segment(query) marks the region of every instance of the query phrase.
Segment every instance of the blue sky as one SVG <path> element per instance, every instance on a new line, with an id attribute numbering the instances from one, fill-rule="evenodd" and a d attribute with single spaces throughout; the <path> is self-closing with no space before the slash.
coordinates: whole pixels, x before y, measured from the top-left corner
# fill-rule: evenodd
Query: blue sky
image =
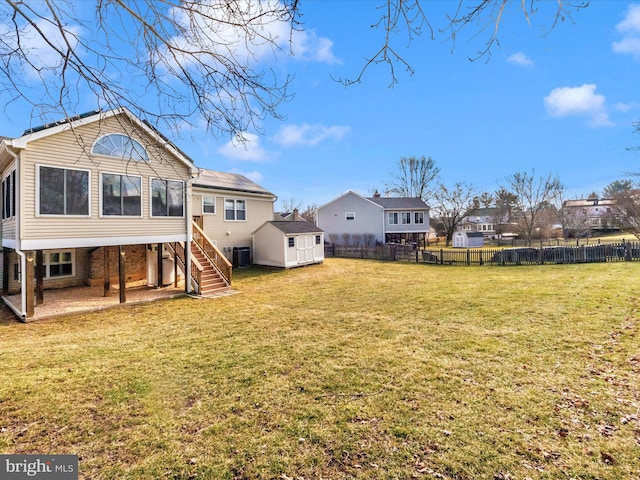
<path id="1" fill-rule="evenodd" d="M 499 44 L 493 47 L 491 56 L 470 61 L 490 33 L 472 25 L 453 44 L 442 35 L 432 41 L 427 34 L 409 44 L 400 36 L 394 45 L 416 72 L 411 76 L 398 67 L 396 74 L 398 82 L 390 89 L 391 77 L 386 65 L 371 66 L 361 83 L 346 88 L 334 79 L 356 77 L 367 58 L 381 46 L 383 32 L 369 27 L 379 18 L 378 1 L 302 0 L 305 34 L 295 36 L 294 54 L 265 65 L 295 76 L 289 91 L 295 96 L 279 108 L 286 120 L 266 119 L 261 125 L 263 133 L 248 132 L 245 147 L 198 130 L 172 139 L 202 167 L 245 174 L 283 199 L 292 199 L 303 205 L 326 203 L 349 189 L 368 196 L 375 187 L 383 191 L 401 156 L 433 156 L 441 170 L 442 181 L 448 185 L 461 181 L 474 184 L 479 191 L 494 192 L 506 177 L 518 171 L 535 169 L 536 174 L 557 173 L 565 187 L 565 198 L 579 197 L 601 189 L 631 171 L 640 171 L 640 152 L 628 149 L 640 144 L 640 136 L 634 133 L 633 122 L 640 121 L 640 5 L 624 1 L 596 1 L 550 30 L 555 2 L 545 2 L 528 24 L 521 11 L 509 10 L 499 26 Z M 0 115 L 0 135 L 17 136 L 28 126 L 29 114 L 18 109 L 4 109 Z M 458 3 L 444 0 L 423 3 L 435 30 L 445 25 L 443 13 Z"/>

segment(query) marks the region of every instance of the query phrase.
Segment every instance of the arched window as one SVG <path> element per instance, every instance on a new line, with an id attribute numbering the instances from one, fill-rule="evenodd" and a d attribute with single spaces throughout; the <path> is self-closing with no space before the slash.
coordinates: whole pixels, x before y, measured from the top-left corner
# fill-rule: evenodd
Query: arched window
<path id="1" fill-rule="evenodd" d="M 106 155 L 128 160 L 148 161 L 149 157 L 144 147 L 136 140 L 128 136 L 121 134 L 109 134 L 98 139 L 94 144 L 92 149 L 92 153 L 102 155 Z"/>

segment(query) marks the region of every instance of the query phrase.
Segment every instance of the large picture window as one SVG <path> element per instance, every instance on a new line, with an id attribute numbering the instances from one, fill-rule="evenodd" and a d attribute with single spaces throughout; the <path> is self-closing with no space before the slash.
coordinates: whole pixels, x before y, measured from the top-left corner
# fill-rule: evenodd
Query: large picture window
<path id="1" fill-rule="evenodd" d="M 77 215 L 84 216 L 89 215 L 89 171 L 39 166 L 38 175 L 39 191 L 38 213 L 44 215 Z"/>
<path id="2" fill-rule="evenodd" d="M 109 134 L 98 139 L 94 144 L 92 149 L 92 153 L 97 154 L 111 156 L 127 160 L 145 161 L 149 160 L 148 155 L 144 147 L 136 140 L 128 136 L 121 134 Z"/>
<path id="3" fill-rule="evenodd" d="M 151 188 L 152 192 L 152 216 L 157 217 L 169 216 L 172 217 L 182 217 L 184 213 L 184 191 L 183 182 L 170 180 L 156 179 L 152 179 Z"/>
<path id="4" fill-rule="evenodd" d="M 230 221 L 246 221 L 246 200 L 225 199 L 224 203 L 225 207 L 225 220 Z"/>
<path id="5" fill-rule="evenodd" d="M 102 215 L 107 216 L 141 216 L 142 209 L 141 202 L 141 178 L 117 174 L 102 174 Z"/>

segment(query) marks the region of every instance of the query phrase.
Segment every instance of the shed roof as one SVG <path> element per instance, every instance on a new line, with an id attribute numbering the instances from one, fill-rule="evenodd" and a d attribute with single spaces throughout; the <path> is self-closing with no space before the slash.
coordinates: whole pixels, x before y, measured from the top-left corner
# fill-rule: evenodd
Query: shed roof
<path id="1" fill-rule="evenodd" d="M 216 171 L 213 170 L 201 169 L 198 177 L 194 183 L 195 187 L 213 188 L 222 190 L 237 191 L 248 193 L 256 193 L 274 196 L 274 194 L 242 175 L 233 173 Z"/>
<path id="2" fill-rule="evenodd" d="M 320 228 L 313 224 L 307 221 L 288 221 L 284 220 L 282 221 L 271 221 L 266 223 L 271 224 L 281 231 L 286 234 L 314 233 L 323 233 L 324 231 Z"/>

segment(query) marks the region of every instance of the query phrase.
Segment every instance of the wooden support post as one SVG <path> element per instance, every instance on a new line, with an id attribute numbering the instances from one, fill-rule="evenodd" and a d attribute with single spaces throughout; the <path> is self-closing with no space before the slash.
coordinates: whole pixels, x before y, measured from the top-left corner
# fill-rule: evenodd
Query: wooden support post
<path id="1" fill-rule="evenodd" d="M 42 305 L 44 302 L 43 290 L 44 268 L 44 256 L 42 250 L 37 250 L 35 254 L 35 285 L 36 301 L 36 305 Z"/>
<path id="2" fill-rule="evenodd" d="M 124 246 L 120 245 L 119 248 L 118 264 L 119 268 L 119 291 L 120 303 L 126 303 L 126 264 L 125 251 Z"/>
<path id="3" fill-rule="evenodd" d="M 10 275 L 9 277 L 10 267 L 10 260 L 9 249 L 3 247 L 3 278 L 2 291 L 3 295 L 8 295 L 9 291 L 9 283 Z"/>
<path id="4" fill-rule="evenodd" d="M 173 261 L 174 267 L 174 287 L 178 287 L 178 268 L 177 247 L 177 243 L 174 243 L 174 249 L 173 247 L 174 253 L 174 263 Z"/>
<path id="5" fill-rule="evenodd" d="M 110 296 L 110 272 L 109 251 L 109 247 L 105 246 L 103 248 L 103 283 L 104 291 L 103 296 L 106 297 Z"/>
<path id="6" fill-rule="evenodd" d="M 35 312 L 34 284 L 35 266 L 35 256 L 34 251 L 28 251 L 26 254 L 26 271 L 22 273 L 25 275 L 26 303 L 26 318 L 33 317 Z"/>
<path id="7" fill-rule="evenodd" d="M 156 284 L 157 288 L 161 288 L 163 285 L 163 244 L 158 242 L 157 247 L 157 282 Z"/>

